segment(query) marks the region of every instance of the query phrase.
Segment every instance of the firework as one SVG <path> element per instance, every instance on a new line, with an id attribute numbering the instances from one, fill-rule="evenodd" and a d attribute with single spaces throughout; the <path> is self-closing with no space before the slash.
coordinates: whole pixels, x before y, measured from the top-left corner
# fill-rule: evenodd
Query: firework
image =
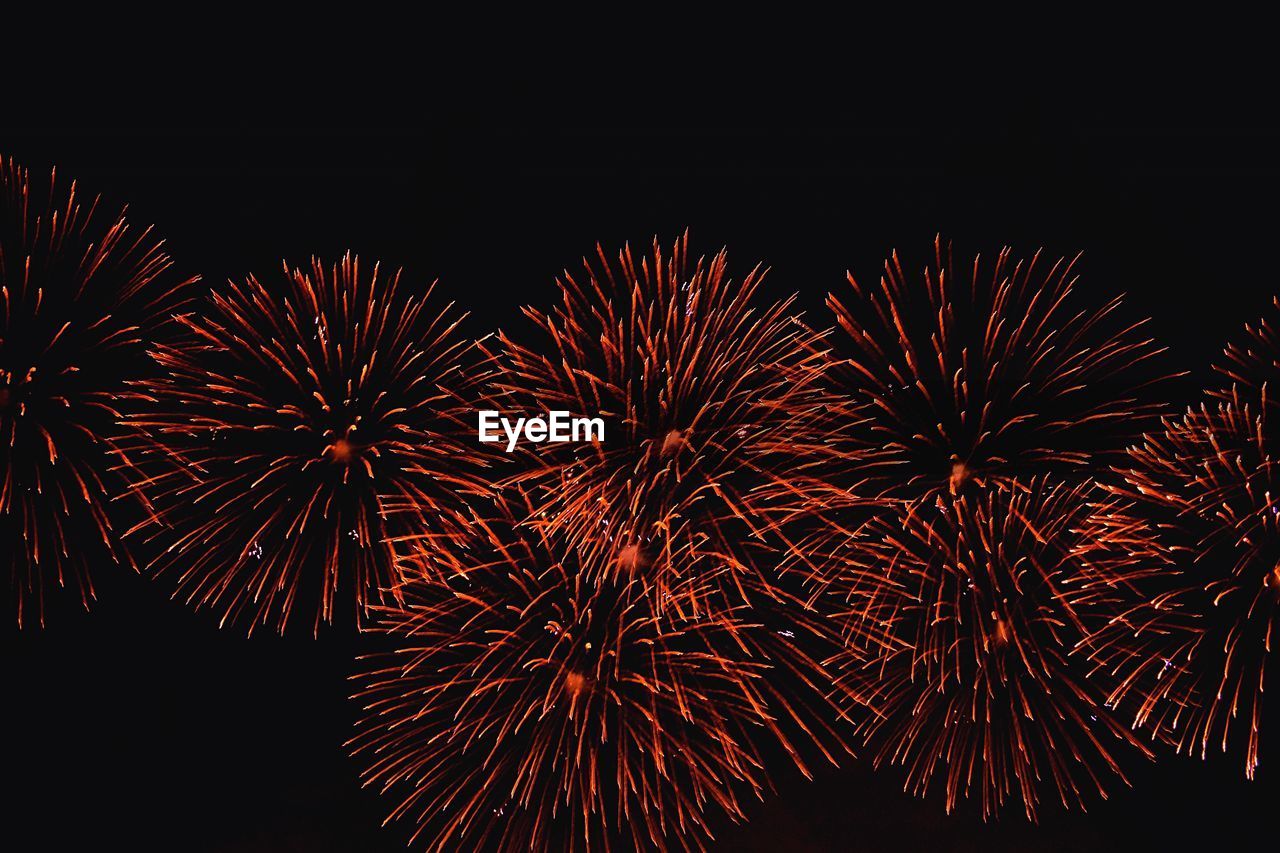
<path id="1" fill-rule="evenodd" d="M 1258 766 L 1266 668 L 1280 623 L 1280 512 L 1275 496 L 1280 493 L 1275 407 L 1264 384 L 1225 392 L 1218 403 L 1192 410 L 1131 450 L 1129 462 L 1122 471 L 1124 482 L 1112 489 L 1138 502 L 1154 526 L 1155 538 L 1165 550 L 1162 561 L 1136 565 L 1122 579 L 1135 590 L 1128 608 L 1091 637 L 1087 647 L 1100 672 L 1116 681 L 1109 702 L 1133 714 L 1133 724 L 1171 743 L 1181 752 L 1205 756 L 1211 747 L 1223 750 L 1243 737 L 1245 774 L 1252 779 Z"/>
<path id="2" fill-rule="evenodd" d="M 140 389 L 145 411 L 130 421 L 137 438 L 136 486 L 154 513 L 137 531 L 164 547 L 152 568 L 177 575 L 177 593 L 196 605 L 216 608 L 225 620 L 246 617 L 249 630 L 271 621 L 282 632 L 299 605 L 313 611 L 312 628 L 333 620 L 338 600 L 358 617 L 393 584 L 388 539 L 400 525 L 429 541 L 448 540 L 464 521 L 465 495 L 486 490 L 460 421 L 479 378 L 477 350 L 457 333 L 461 317 L 451 306 L 434 306 L 429 289 L 411 292 L 401 287 L 398 273 L 388 276 L 348 255 L 328 269 L 319 262 L 263 282 L 253 277 L 213 294 L 200 311 L 179 318 L 190 339 L 179 346 L 157 348 L 152 355 L 166 375 Z"/>
<path id="3" fill-rule="evenodd" d="M 935 240 L 935 263 L 916 284 L 905 274 L 896 252 L 887 262 L 878 288 L 865 288 L 849 277 L 852 293 L 827 298 L 845 335 L 834 347 L 848 356 L 833 375 L 857 407 L 871 403 L 871 416 L 850 417 L 847 440 L 864 442 L 875 451 L 847 454 L 837 462 L 850 468 L 873 494 L 912 500 L 957 494 L 971 487 L 995 486 L 1044 473 L 1070 477 L 1090 463 L 1098 451 L 1117 451 L 1157 419 L 1161 406 L 1140 399 L 1139 393 L 1157 378 L 1150 366 L 1161 351 L 1142 332 L 1143 322 L 1121 322 L 1121 297 L 1094 308 L 1075 299 L 1076 259 L 1045 263 L 1038 252 L 1028 261 L 1015 260 L 1006 248 L 988 266 L 976 258 L 964 276 L 955 272 L 950 246 Z"/>
<path id="4" fill-rule="evenodd" d="M 1268 385 L 1280 378 L 1280 341 L 1272 325 L 1272 317 L 1265 316 L 1255 325 L 1245 325 L 1244 341 L 1230 343 L 1226 348 L 1222 360 L 1214 366 L 1214 370 L 1228 381 L 1225 385 L 1208 389 L 1210 395 L 1223 400 L 1230 400 L 1238 387 L 1251 400 L 1256 401 Z M 1280 310 L 1280 297 L 1273 297 L 1273 307 Z"/>
<path id="5" fill-rule="evenodd" d="M 52 586 L 74 588 L 86 606 L 95 594 L 89 564 L 108 562 L 134 565 L 113 531 L 121 509 L 109 509 L 111 500 L 126 491 L 114 443 L 126 382 L 147 376 L 150 370 L 145 347 L 182 303 L 193 279 L 179 280 L 152 229 L 132 226 L 123 215 L 99 212 L 99 199 L 81 197 L 75 183 L 60 185 L 54 173 L 45 183 L 11 160 L 0 161 L 0 544 L 10 568 L 19 625 L 33 617 L 42 624 L 45 589 Z"/>
<path id="6" fill-rule="evenodd" d="M 559 546 L 543 528 L 520 523 L 528 508 L 476 521 L 447 583 L 437 583 L 410 568 L 400 603 L 382 608 L 377 630 L 387 632 L 395 650 L 368 657 L 358 697 L 366 712 L 351 748 L 368 766 L 363 779 L 396 799 L 392 817 L 415 825 L 413 840 L 433 849 L 702 849 L 716 819 L 742 817 L 743 799 L 758 796 L 767 783 L 763 767 L 769 747 L 794 751 L 778 718 L 795 710 L 778 688 L 787 680 L 788 657 L 770 640 L 767 655 L 758 647 L 761 634 L 773 635 L 742 605 L 725 605 L 710 613 L 683 615 L 656 606 L 654 590 L 635 575 L 590 569 L 579 550 Z M 667 594 L 701 597 L 717 586 L 709 569 L 686 583 L 706 590 L 670 589 Z"/>
<path id="7" fill-rule="evenodd" d="M 706 558 L 728 567 L 726 582 L 744 588 L 763 574 L 742 543 L 766 541 L 787 550 L 778 522 L 814 512 L 817 491 L 809 487 L 809 450 L 827 439 L 821 420 L 831 401 L 819 383 L 828 362 L 820 337 L 793 315 L 792 300 L 755 304 L 763 273 L 758 267 L 737 283 L 729 277 L 726 254 L 690 261 L 686 235 L 665 255 L 655 241 L 651 257 L 638 258 L 626 247 L 612 264 L 601 247 L 578 278 L 566 272 L 559 283 L 560 303 L 551 314 L 525 309 L 542 336 L 536 349 L 502 336 L 506 372 L 499 389 L 516 412 L 562 410 L 605 419 L 606 441 L 538 446 L 511 481 L 530 491 L 536 509 L 531 519 L 591 552 L 593 564 L 613 572 L 644 574 L 654 584 L 667 582 L 655 567 L 683 566 Z"/>
<path id="8" fill-rule="evenodd" d="M 984 818 L 996 814 L 1008 800 L 1020 801 L 1029 819 L 1035 820 L 1046 787 L 1067 807 L 1084 807 L 1092 794 L 1105 797 L 1108 780 L 1124 780 L 1119 759 L 1124 751 L 1146 752 L 1126 727 L 1118 723 L 1104 706 L 1104 693 L 1086 680 L 1081 661 L 1069 659 L 1079 640 L 1117 608 L 1111 580 L 1133 559 L 1140 523 L 1088 486 L 1066 486 L 1038 478 L 1001 489 L 963 495 L 880 516 L 862 533 L 863 541 L 835 558 L 825 592 L 850 623 L 872 620 L 898 639 L 877 654 L 845 652 L 832 662 L 842 685 L 868 683 L 879 693 L 878 714 L 857 726 L 874 751 L 876 765 L 897 764 L 907 768 L 906 788 L 923 797 L 935 783 L 943 787 L 948 812 L 964 797 L 980 796 Z"/>

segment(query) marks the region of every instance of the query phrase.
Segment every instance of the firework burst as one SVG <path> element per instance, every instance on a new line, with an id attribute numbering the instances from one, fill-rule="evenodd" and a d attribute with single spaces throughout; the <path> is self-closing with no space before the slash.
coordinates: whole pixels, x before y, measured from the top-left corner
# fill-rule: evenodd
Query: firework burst
<path id="1" fill-rule="evenodd" d="M 864 288 L 850 275 L 851 292 L 827 300 L 845 334 L 834 349 L 850 348 L 835 377 L 858 409 L 850 424 L 867 423 L 864 439 L 875 452 L 846 454 L 860 481 L 868 479 L 872 493 L 911 500 L 957 494 L 972 486 L 998 486 L 1043 473 L 1071 476 L 1088 464 L 1098 451 L 1115 451 L 1157 419 L 1161 406 L 1140 400 L 1139 392 L 1156 378 L 1147 368 L 1161 351 L 1141 332 L 1144 322 L 1120 322 L 1121 297 L 1095 308 L 1075 300 L 1076 259 L 1046 263 L 1038 253 L 1026 261 L 1015 260 L 1006 248 L 987 266 L 978 259 L 957 275 L 950 246 L 935 240 L 935 262 L 916 285 L 905 273 L 896 252 L 886 263 L 878 288 Z M 860 408 L 870 402 L 869 418 Z"/>
<path id="2" fill-rule="evenodd" d="M 112 530 L 119 511 L 107 511 L 110 501 L 128 489 L 116 469 L 120 460 L 114 445 L 127 382 L 152 372 L 145 348 L 182 303 L 193 279 L 179 280 L 152 229 L 132 226 L 121 212 L 103 215 L 97 198 L 81 197 L 75 183 L 62 187 L 55 176 L 33 180 L 28 171 L 11 160 L 0 160 L 0 547 L 10 570 L 19 626 L 32 617 L 42 623 L 46 587 L 73 587 L 87 606 L 94 593 L 89 561 L 134 564 Z"/>
<path id="3" fill-rule="evenodd" d="M 213 295 L 201 311 L 180 317 L 189 339 L 179 346 L 157 348 L 153 354 L 166 376 L 138 390 L 144 412 L 130 421 L 137 438 L 136 487 L 154 513 L 138 531 L 165 548 L 152 567 L 177 576 L 177 593 L 196 605 L 214 607 L 227 620 L 246 616 L 250 629 L 270 621 L 282 632 L 300 601 L 313 612 L 312 627 L 332 621 L 339 599 L 359 617 L 394 581 L 387 539 L 400 524 L 431 541 L 450 538 L 465 521 L 465 495 L 487 491 L 461 421 L 480 377 L 478 352 L 456 332 L 462 317 L 449 306 L 434 307 L 429 293 L 403 290 L 397 273 L 389 276 L 348 256 L 328 269 L 318 262 L 264 282 L 252 277 Z"/>
<path id="4" fill-rule="evenodd" d="M 964 797 L 980 796 L 984 818 L 996 814 L 1008 800 L 1020 801 L 1029 819 L 1035 820 L 1046 787 L 1067 807 L 1085 806 L 1091 794 L 1105 797 L 1108 781 L 1123 780 L 1119 756 L 1131 747 L 1144 752 L 1130 732 L 1105 709 L 1103 693 L 1085 679 L 1085 668 L 1069 658 L 1090 625 L 1101 624 L 1116 606 L 1112 580 L 1142 546 L 1138 522 L 1125 513 L 1123 505 L 1098 500 L 1093 487 L 1057 485 L 1041 478 L 927 504 L 876 518 L 862 534 L 864 540 L 835 559 L 825 591 L 856 633 L 864 620 L 883 625 L 898 642 L 884 645 L 882 653 L 844 652 L 830 664 L 841 672 L 840 683 L 879 692 L 878 714 L 858 726 L 875 752 L 875 764 L 898 764 L 907 768 L 906 788 L 923 797 L 935 783 L 942 786 L 948 812 Z"/>
<path id="5" fill-rule="evenodd" d="M 543 341 L 534 349 L 502 336 L 507 373 L 499 387 L 516 411 L 563 410 L 605 418 L 606 441 L 539 446 L 511 481 L 530 491 L 536 510 L 531 519 L 592 553 L 592 563 L 608 571 L 645 574 L 652 583 L 667 583 L 657 569 L 711 560 L 730 568 L 725 581 L 744 588 L 763 574 L 742 543 L 781 542 L 781 521 L 813 512 L 817 492 L 807 487 L 808 452 L 827 438 L 821 419 L 831 403 L 819 382 L 828 363 L 820 335 L 808 329 L 792 312 L 792 300 L 756 305 L 762 271 L 757 268 L 737 283 L 729 277 L 726 254 L 690 261 L 686 235 L 666 255 L 655 242 L 651 256 L 639 258 L 626 247 L 612 264 L 602 248 L 595 263 L 585 260 L 582 276 L 563 275 L 559 306 L 549 315 L 526 308 Z"/>
<path id="6" fill-rule="evenodd" d="M 1134 566 L 1124 579 L 1136 591 L 1127 609 L 1089 639 L 1090 653 L 1100 671 L 1116 681 L 1110 703 L 1133 713 L 1134 726 L 1148 729 L 1183 752 L 1202 755 L 1243 739 L 1245 775 L 1252 779 L 1259 764 L 1266 668 L 1280 625 L 1280 487 L 1278 414 L 1264 384 L 1223 392 L 1220 401 L 1171 420 L 1131 451 L 1123 482 L 1112 489 L 1139 502 L 1165 552 L 1163 561 Z"/>
<path id="7" fill-rule="evenodd" d="M 773 677 L 786 660 L 752 652 L 763 629 L 741 605 L 720 607 L 713 613 L 682 615 L 655 606 L 654 590 L 633 574 L 590 570 L 579 550 L 557 546 L 542 528 L 521 523 L 529 507 L 477 522 L 448 583 L 431 582 L 411 568 L 398 605 L 383 608 L 378 630 L 388 633 L 395 650 L 368 657 L 357 698 L 366 710 L 351 749 L 367 763 L 364 781 L 396 799 L 391 817 L 414 824 L 413 844 L 422 841 L 428 849 L 703 849 L 716 817 L 741 818 L 743 797 L 757 797 L 765 785 L 759 739 L 790 748 L 776 715 L 789 709 Z M 688 585 L 715 588 L 711 572 L 700 572 Z M 698 597 L 706 591 L 675 589 L 668 594 Z"/>

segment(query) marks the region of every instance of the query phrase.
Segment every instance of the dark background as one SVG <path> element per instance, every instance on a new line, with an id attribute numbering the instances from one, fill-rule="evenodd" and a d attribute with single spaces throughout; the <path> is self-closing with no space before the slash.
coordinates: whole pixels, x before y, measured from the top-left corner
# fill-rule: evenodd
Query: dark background
<path id="1" fill-rule="evenodd" d="M 842 288 L 845 269 L 872 280 L 891 247 L 919 268 L 940 230 L 965 254 L 1011 244 L 1023 252 L 1084 253 L 1082 291 L 1099 300 L 1125 290 L 1132 314 L 1148 313 L 1179 367 L 1202 372 L 1230 335 L 1260 315 L 1280 286 L 1275 269 L 1280 142 L 1261 91 L 1202 91 L 1193 72 L 1156 93 L 1142 76 L 1084 93 L 1070 87 L 1017 89 L 1014 69 L 981 89 L 939 76 L 918 91 L 887 93 L 874 78 L 827 96 L 761 80 L 728 104 L 718 92 L 624 88 L 589 110 L 536 86 L 514 97 L 439 106 L 424 94 L 398 113 L 367 108 L 359 93 L 335 87 L 335 106 L 315 112 L 282 104 L 258 121 L 239 113 L 233 95 L 211 89 L 190 94 L 195 122 L 162 126 L 146 107 L 125 115 L 54 109 L 0 127 L 0 151 L 36 168 L 57 167 L 113 201 L 129 201 L 134 220 L 156 223 L 182 269 L 203 273 L 208 283 L 348 249 L 431 279 L 474 312 L 477 332 L 517 323 L 519 303 L 549 304 L 555 274 L 601 242 L 669 240 L 688 226 L 696 249 L 709 253 L 726 244 L 737 275 L 764 260 L 773 294 L 796 292 L 817 313 L 827 290 Z M 345 681 L 362 642 L 347 631 L 248 640 L 169 600 L 162 583 L 104 569 L 98 572 L 99 600 L 89 615 L 53 600 L 44 631 L 4 628 L 0 648 L 0 846 L 13 850 L 390 851 L 404 848 L 404 827 L 379 828 L 384 805 L 357 784 L 357 768 L 342 748 L 355 714 Z M 1207 841 L 1224 848 L 1274 832 L 1280 733 L 1271 725 L 1258 781 L 1246 784 L 1238 753 L 1204 762 L 1168 755 L 1157 765 L 1130 767 L 1134 785 L 1081 815 L 1046 807 L 1040 826 L 1029 826 L 1013 808 L 997 823 L 982 824 L 972 801 L 948 819 L 938 803 L 901 794 L 902 774 L 856 765 L 808 784 L 782 777 L 778 797 L 755 808 L 750 823 L 720 832 L 723 850 L 1033 850 L 1175 849 Z M 421 127 L 394 126 L 406 113 L 427 122 Z"/>

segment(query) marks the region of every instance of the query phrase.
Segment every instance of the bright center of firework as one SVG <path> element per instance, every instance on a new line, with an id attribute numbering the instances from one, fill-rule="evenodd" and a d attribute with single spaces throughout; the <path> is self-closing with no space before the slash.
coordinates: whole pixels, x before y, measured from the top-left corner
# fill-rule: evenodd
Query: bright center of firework
<path id="1" fill-rule="evenodd" d="M 575 697 L 581 694 L 585 689 L 587 685 L 587 679 L 583 674 L 574 670 L 566 670 L 564 680 L 564 689 L 571 697 Z"/>
<path id="2" fill-rule="evenodd" d="M 1011 630 L 1007 622 L 1003 619 L 993 614 L 995 618 L 995 638 L 997 646 L 1002 646 L 1007 645 L 1011 638 Z"/>
<path id="3" fill-rule="evenodd" d="M 949 481 L 951 494 L 957 494 L 970 477 L 970 472 L 965 463 L 961 461 L 954 461 L 952 465 Z"/>
<path id="4" fill-rule="evenodd" d="M 643 551 L 639 545 L 633 543 L 622 547 L 618 552 L 616 560 L 619 567 L 625 571 L 632 571 L 643 566 L 645 562 Z"/>
<path id="5" fill-rule="evenodd" d="M 671 429 L 663 439 L 661 450 L 662 455 L 670 455 L 679 451 L 687 444 L 687 437 L 684 431 L 676 429 Z"/>
<path id="6" fill-rule="evenodd" d="M 325 449 L 330 460 L 337 463 L 344 464 L 349 463 L 354 460 L 359 450 L 356 445 L 344 438 L 340 438 Z"/>

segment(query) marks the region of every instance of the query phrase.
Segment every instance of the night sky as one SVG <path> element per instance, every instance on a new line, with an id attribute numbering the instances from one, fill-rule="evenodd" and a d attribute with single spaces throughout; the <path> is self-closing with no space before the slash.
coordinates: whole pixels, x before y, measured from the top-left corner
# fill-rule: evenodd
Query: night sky
<path id="1" fill-rule="evenodd" d="M 771 267 L 765 291 L 780 296 L 794 292 L 823 326 L 822 298 L 843 285 L 845 270 L 872 281 L 891 248 L 922 266 L 939 231 L 963 254 L 993 253 L 1007 243 L 1026 255 L 1042 246 L 1054 256 L 1084 251 L 1080 291 L 1100 303 L 1121 290 L 1173 352 L 1172 362 L 1200 377 L 1230 335 L 1259 317 L 1280 287 L 1275 270 L 1280 134 L 1214 97 L 1188 104 L 1176 93 L 1130 98 L 1126 88 L 1100 108 L 1084 97 L 1006 93 L 990 98 L 834 96 L 772 112 L 745 97 L 727 109 L 701 91 L 680 95 L 681 111 L 634 96 L 588 112 L 535 94 L 435 112 L 425 98 L 419 126 L 399 126 L 403 117 L 349 107 L 317 112 L 282 110 L 266 123 L 239 114 L 229 98 L 193 123 L 166 126 L 150 113 L 78 123 L 66 114 L 0 125 L 0 151 L 38 170 L 52 165 L 114 202 L 129 202 L 132 220 L 156 224 L 180 270 L 215 282 L 352 251 L 430 281 L 471 311 L 473 334 L 520 326 L 520 304 L 550 305 L 555 274 L 603 244 L 668 242 L 687 227 L 697 253 L 728 247 L 731 269 L 740 277 L 759 261 Z M 69 598 L 49 599 L 45 630 L 0 629 L 3 800 L 0 822 L 10 850 L 391 851 L 403 849 L 408 827 L 379 828 L 386 804 L 357 784 L 358 767 L 343 750 L 357 710 L 347 698 L 354 656 L 370 646 L 347 625 L 283 638 L 217 629 L 216 616 L 169 601 L 166 584 L 100 566 L 98 602 L 85 614 Z M 748 824 L 719 828 L 720 850 L 1124 850 L 1212 841 L 1219 849 L 1272 830 L 1280 732 L 1271 720 L 1257 782 L 1245 782 L 1239 752 L 1204 762 L 1164 753 L 1159 763 L 1128 766 L 1134 784 L 1082 814 L 1045 806 L 1039 826 L 1028 826 L 1016 807 L 985 825 L 973 800 L 948 818 L 939 799 L 919 801 L 901 792 L 902 773 L 857 763 L 808 783 L 783 773 L 776 796 L 754 807 Z M 787 103 L 786 91 L 770 90 L 769 104 Z"/>

